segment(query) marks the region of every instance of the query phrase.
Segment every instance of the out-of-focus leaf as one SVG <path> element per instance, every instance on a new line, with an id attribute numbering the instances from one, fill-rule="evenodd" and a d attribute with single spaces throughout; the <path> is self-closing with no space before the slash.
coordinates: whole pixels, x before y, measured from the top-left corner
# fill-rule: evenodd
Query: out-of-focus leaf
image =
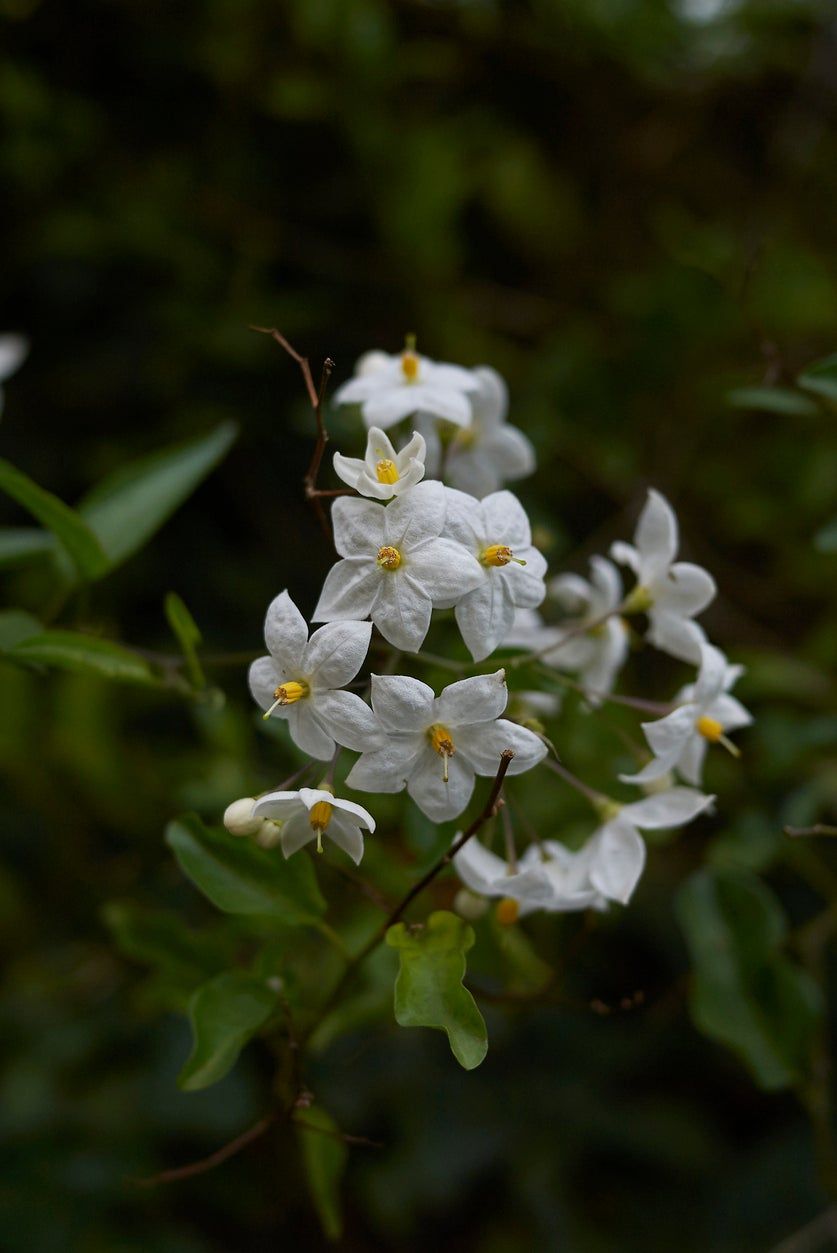
<path id="1" fill-rule="evenodd" d="M 348 1158 L 347 1146 L 340 1138 L 339 1129 L 328 1113 L 318 1104 L 300 1112 L 296 1120 L 309 1191 L 326 1237 L 334 1242 L 340 1238 L 343 1228 L 340 1186 Z"/>
<path id="2" fill-rule="evenodd" d="M 244 973 L 226 972 L 212 979 L 196 991 L 188 1005 L 193 1037 L 192 1051 L 178 1077 L 178 1084 L 183 1090 L 192 1091 L 207 1087 L 224 1077 L 233 1066 L 242 1048 L 266 1023 L 277 1006 L 277 997 L 264 982 Z"/>
<path id="3" fill-rule="evenodd" d="M 0 569 L 7 569 L 23 565 L 51 553 L 55 544 L 54 536 L 48 531 L 32 527 L 0 528 Z"/>
<path id="4" fill-rule="evenodd" d="M 792 389 L 779 387 L 747 387 L 735 389 L 727 393 L 726 398 L 731 407 L 775 413 L 785 415 L 810 416 L 818 414 L 820 410 L 817 404 L 808 397 Z"/>
<path id="5" fill-rule="evenodd" d="M 749 1066 L 761 1087 L 778 1090 L 797 1082 L 806 1069 L 813 1034 L 821 1009 L 819 989 L 807 974 L 781 952 L 786 923 L 779 902 L 761 880 L 750 872 L 706 868 L 692 876 L 682 887 L 677 898 L 677 914 L 690 950 L 694 969 L 691 993 L 691 1012 L 698 1030 L 729 1047 Z"/>
<path id="6" fill-rule="evenodd" d="M 202 641 L 201 633 L 191 614 L 182 599 L 175 592 L 169 592 L 165 599 L 165 611 L 168 622 L 180 645 L 183 653 L 190 679 L 195 687 L 202 687 L 206 682 L 197 653 L 197 647 Z"/>
<path id="7" fill-rule="evenodd" d="M 217 941 L 214 937 L 191 930 L 177 915 L 157 910 L 146 910 L 130 902 L 112 901 L 103 908 L 102 916 L 120 952 L 127 957 L 163 973 L 181 984 L 188 980 L 191 986 L 215 973 L 225 965 L 229 946 Z"/>
<path id="8" fill-rule="evenodd" d="M 143 657 L 115 643 L 79 633 L 56 630 L 43 632 L 22 640 L 7 652 L 8 657 L 26 664 L 44 666 L 99 676 L 113 681 L 156 686 L 159 681 Z"/>
<path id="9" fill-rule="evenodd" d="M 837 517 L 831 519 L 828 523 L 817 532 L 814 539 L 814 545 L 817 550 L 823 553 L 832 554 L 837 553 Z"/>
<path id="10" fill-rule="evenodd" d="M 484 1021 L 471 994 L 462 984 L 466 967 L 465 954 L 474 944 L 474 931 L 465 921 L 449 911 L 437 911 L 431 915 L 425 927 L 415 931 L 400 923 L 388 929 L 386 943 L 398 951 L 400 967 L 395 986 L 395 1018 L 401 1026 L 427 1026 L 445 1031 L 455 1057 L 465 1069 L 473 1069 L 481 1063 L 487 1053 L 487 1035 Z"/>
<path id="11" fill-rule="evenodd" d="M 288 925 L 298 925 L 316 922 L 325 911 L 326 904 L 319 890 L 311 861 L 304 855 L 297 855 L 286 861 L 277 850 L 268 851 L 243 838 L 207 828 L 196 815 L 186 815 L 168 824 L 165 837 L 183 871 L 216 907 L 227 913 L 270 916 Z"/>
<path id="12" fill-rule="evenodd" d="M 108 559 L 94 531 L 80 515 L 56 496 L 41 487 L 21 471 L 7 461 L 0 459 L 0 487 L 47 528 L 58 540 L 83 579 L 96 579 L 108 569 Z"/>
<path id="13" fill-rule="evenodd" d="M 220 461 L 232 445 L 237 433 L 235 423 L 223 423 L 208 434 L 186 443 L 162 450 L 121 467 L 98 484 L 78 505 L 79 512 L 101 543 L 111 569 L 120 564 L 144 545 Z"/>
<path id="14" fill-rule="evenodd" d="M 0 612 L 0 652 L 5 652 L 24 640 L 43 631 L 42 625 L 34 616 L 23 610 L 11 609 Z"/>
<path id="15" fill-rule="evenodd" d="M 800 373 L 797 380 L 800 386 L 832 400 L 837 400 L 837 353 L 813 363 Z"/>

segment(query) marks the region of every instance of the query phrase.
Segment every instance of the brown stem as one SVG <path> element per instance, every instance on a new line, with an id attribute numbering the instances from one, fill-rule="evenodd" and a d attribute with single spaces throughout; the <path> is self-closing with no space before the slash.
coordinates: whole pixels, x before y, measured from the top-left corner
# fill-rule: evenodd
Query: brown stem
<path id="1" fill-rule="evenodd" d="M 817 823 L 812 826 L 806 827 L 785 826 L 783 829 L 785 835 L 791 838 L 800 838 L 822 836 L 837 837 L 837 827 L 830 825 L 821 823 Z"/>
<path id="2" fill-rule="evenodd" d="M 138 1179 L 134 1181 L 139 1187 L 150 1187 L 163 1183 L 174 1182 L 199 1175 L 215 1168 L 239 1152 L 265 1133 L 278 1119 L 280 1111 L 275 1111 L 264 1116 L 251 1127 L 207 1157 L 180 1167 L 167 1170 L 146 1178 Z"/>

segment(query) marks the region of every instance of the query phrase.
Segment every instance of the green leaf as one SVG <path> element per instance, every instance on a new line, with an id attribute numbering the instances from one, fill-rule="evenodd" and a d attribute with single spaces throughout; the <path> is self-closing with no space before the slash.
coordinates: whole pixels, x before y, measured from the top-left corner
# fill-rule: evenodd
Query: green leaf
<path id="1" fill-rule="evenodd" d="M 109 569 L 116 567 L 141 548 L 192 493 L 229 450 L 237 434 L 234 423 L 223 423 L 208 434 L 186 443 L 155 452 L 149 456 L 121 467 L 94 487 L 78 506 L 79 512 L 99 540 L 107 556 Z"/>
<path id="2" fill-rule="evenodd" d="M 837 400 L 837 353 L 809 365 L 799 376 L 797 380 L 800 386 L 832 400 Z"/>
<path id="3" fill-rule="evenodd" d="M 6 652 L 24 640 L 43 631 L 42 625 L 34 616 L 23 610 L 11 609 L 0 612 L 0 652 Z"/>
<path id="4" fill-rule="evenodd" d="M 820 552 L 827 554 L 832 554 L 837 553 L 837 517 L 834 517 L 824 526 L 818 531 L 814 538 L 814 546 Z"/>
<path id="5" fill-rule="evenodd" d="M 400 1026 L 426 1026 L 446 1031 L 453 1054 L 465 1069 L 473 1069 L 481 1063 L 487 1053 L 487 1035 L 484 1021 L 471 994 L 461 983 L 466 969 L 465 954 L 474 944 L 474 930 L 463 920 L 449 911 L 437 911 L 431 915 L 425 927 L 416 931 L 401 923 L 389 928 L 386 938 L 387 944 L 399 951 L 400 967 L 395 986 L 395 1017 Z"/>
<path id="6" fill-rule="evenodd" d="M 48 555 L 54 551 L 55 541 L 53 536 L 47 531 L 37 528 L 0 528 L 0 569 L 15 568 Z"/>
<path id="7" fill-rule="evenodd" d="M 277 997 L 264 982 L 249 975 L 237 972 L 220 974 L 195 991 L 189 1005 L 189 1013 L 193 1036 L 192 1051 L 178 1077 L 178 1086 L 187 1091 L 199 1090 L 216 1082 L 229 1072 L 243 1047 L 265 1024 L 277 1007 Z"/>
<path id="8" fill-rule="evenodd" d="M 183 871 L 206 897 L 221 911 L 236 914 L 271 916 L 288 925 L 314 924 L 325 911 L 326 903 L 319 890 L 310 857 L 298 854 L 286 861 L 278 850 L 264 850 L 245 838 L 233 836 L 224 830 L 212 830 L 206 827 L 196 815 L 186 815 L 168 824 L 165 837 Z"/>
<path id="9" fill-rule="evenodd" d="M 321 1106 L 315 1105 L 298 1113 L 295 1119 L 298 1129 L 308 1187 L 325 1235 L 329 1240 L 336 1241 L 341 1237 L 343 1228 L 340 1186 L 348 1158 L 347 1146 L 341 1139 L 337 1125 Z"/>
<path id="10" fill-rule="evenodd" d="M 79 514 L 54 495 L 38 485 L 25 474 L 7 461 L 0 459 L 0 487 L 47 528 L 58 540 L 83 579 L 96 579 L 108 569 L 108 559 L 96 535 Z"/>
<path id="11" fill-rule="evenodd" d="M 113 681 L 147 685 L 158 685 L 159 681 L 144 658 L 138 654 L 115 643 L 84 634 L 58 630 L 42 632 L 22 640 L 7 652 L 8 658 L 27 664 L 44 666 L 102 677 Z"/>
<path id="12" fill-rule="evenodd" d="M 176 914 L 144 909 L 131 902 L 111 902 L 106 904 L 102 912 L 103 921 L 108 928 L 119 951 L 126 957 L 167 975 L 179 984 L 188 982 L 191 987 L 224 967 L 228 960 L 230 945 L 211 935 L 193 931 Z"/>
<path id="13" fill-rule="evenodd" d="M 691 953 L 694 971 L 690 997 L 691 1015 L 700 1032 L 732 1049 L 752 1071 L 758 1083 L 766 1089 L 783 1089 L 798 1081 L 807 1067 L 814 1030 L 821 1012 L 820 991 L 808 975 L 781 952 L 787 926 L 780 905 L 768 888 L 755 874 L 739 870 L 705 869 L 690 877 L 678 894 L 676 910 Z"/>
<path id="14" fill-rule="evenodd" d="M 820 412 L 819 406 L 807 396 L 788 388 L 766 386 L 737 388 L 727 393 L 726 399 L 732 407 L 774 413 L 785 415 L 812 416 Z"/>
<path id="15" fill-rule="evenodd" d="M 174 591 L 166 595 L 164 606 L 167 620 L 181 647 L 191 682 L 196 687 L 204 687 L 205 678 L 197 653 L 197 647 L 202 641 L 201 633 L 191 614 L 182 599 Z"/>

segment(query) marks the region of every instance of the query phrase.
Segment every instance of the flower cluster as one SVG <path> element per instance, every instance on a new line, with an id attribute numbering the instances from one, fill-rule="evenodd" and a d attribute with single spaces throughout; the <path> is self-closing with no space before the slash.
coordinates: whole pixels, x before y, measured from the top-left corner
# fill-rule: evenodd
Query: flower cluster
<path id="1" fill-rule="evenodd" d="M 504 381 L 491 368 L 466 369 L 421 357 L 411 338 L 402 354 L 368 353 L 335 396 L 336 404 L 357 407 L 368 432 L 364 457 L 334 454 L 334 470 L 349 490 L 336 496 L 330 513 L 337 559 L 328 572 L 312 616 L 313 634 L 286 590 L 270 604 L 265 623 L 266 654 L 250 666 L 249 687 L 265 719 L 279 719 L 308 763 L 330 763 L 317 787 L 282 788 L 232 803 L 224 818 L 229 830 L 290 855 L 311 841 L 322 851 L 324 835 L 358 863 L 376 821 L 360 803 L 334 795 L 335 763 L 345 749 L 358 755 L 344 778 L 347 789 L 374 794 L 405 792 L 434 824 L 456 820 L 470 803 L 477 776 L 496 777 L 501 760 L 511 777 L 545 764 L 586 797 L 595 814 L 592 832 L 580 848 L 571 849 L 548 832 L 519 853 L 507 810 L 502 857 L 475 836 L 456 836 L 453 862 L 464 887 L 459 897 L 464 913 L 495 897 L 501 922 L 535 911 L 565 912 L 628 902 L 646 864 L 642 831 L 679 828 L 712 808 L 715 798 L 700 791 L 705 750 L 714 743 L 738 753 L 728 734 L 747 725 L 751 717 L 730 691 L 740 673 L 708 639 L 696 619 L 715 597 L 715 582 L 699 565 L 677 559 L 679 525 L 668 501 L 651 489 L 630 543 L 618 542 L 590 560 L 589 579 L 570 572 L 549 578 L 524 506 L 503 484 L 531 474 L 536 460 L 528 437 L 507 422 L 508 397 Z M 641 724 L 648 751 L 638 747 L 639 769 L 617 778 L 640 795 L 622 801 L 583 784 L 558 759 L 541 720 L 557 713 L 561 685 L 577 689 L 590 713 L 612 699 L 660 714 Z M 632 646 L 643 642 L 696 669 L 694 680 L 663 705 L 613 695 Z M 439 660 L 421 653 L 434 620 L 449 610 L 473 664 L 442 657 L 443 665 L 463 675 L 438 692 L 406 670 Z M 508 690 L 506 671 L 522 669 L 546 682 L 546 690 Z M 481 665 L 501 648 L 511 659 L 503 666 Z M 371 646 L 384 672 L 364 672 Z M 634 586 L 625 591 L 619 565 L 634 573 Z M 409 421 L 402 444 L 386 433 Z"/>

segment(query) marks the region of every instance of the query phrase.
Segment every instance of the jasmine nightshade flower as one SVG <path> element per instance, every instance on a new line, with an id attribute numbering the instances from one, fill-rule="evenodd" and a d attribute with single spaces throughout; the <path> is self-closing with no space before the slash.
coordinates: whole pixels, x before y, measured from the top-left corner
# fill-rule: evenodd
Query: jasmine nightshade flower
<path id="1" fill-rule="evenodd" d="M 428 630 L 433 606 L 444 603 L 447 608 L 482 581 L 482 568 L 471 553 L 452 539 L 440 536 L 445 522 L 445 490 L 441 482 L 422 482 L 387 506 L 353 497 L 336 499 L 332 511 L 335 547 L 342 558 L 329 571 L 313 616 L 313 621 L 360 620 L 370 616 L 385 638 L 398 649 L 415 652 L 420 648 Z"/>
<path id="2" fill-rule="evenodd" d="M 302 751 L 319 760 L 329 760 L 335 752 L 335 741 L 346 747 L 357 748 L 375 722 L 370 709 L 358 695 L 339 689 L 355 677 L 367 653 L 372 624 L 357 621 L 334 623 L 315 631 L 309 641 L 307 624 L 286 590 L 269 605 L 265 622 L 265 639 L 269 654 L 252 663 L 248 676 L 251 693 L 266 715 L 285 719 L 292 739 Z"/>
<path id="3" fill-rule="evenodd" d="M 548 591 L 552 599 L 563 605 L 573 616 L 561 624 L 558 634 L 564 636 L 565 642 L 543 657 L 546 664 L 576 673 L 584 687 L 589 688 L 588 703 L 594 706 L 600 704 L 602 697 L 611 691 L 628 654 L 628 629 L 618 612 L 622 601 L 622 583 L 618 572 L 612 563 L 595 555 L 590 561 L 591 581 L 573 574 L 562 574 L 549 582 Z"/>
<path id="4" fill-rule="evenodd" d="M 372 706 L 379 725 L 347 778 L 348 785 L 359 790 L 392 793 L 407 787 L 410 796 L 430 819 L 439 823 L 455 817 L 465 809 L 472 795 L 476 775 L 495 776 L 503 750 L 510 749 L 515 753 L 507 774 L 517 775 L 535 766 L 546 755 L 546 746 L 535 733 L 500 717 L 509 698 L 503 670 L 462 680 L 447 686 L 437 698 L 429 686 L 414 678 L 372 675 Z"/>
<path id="5" fill-rule="evenodd" d="M 481 574 L 480 582 L 456 601 L 456 619 L 467 647 L 476 661 L 484 659 L 506 638 L 512 626 L 516 607 L 533 609 L 543 601 L 546 591 L 543 577 L 547 567 L 542 554 L 532 546 L 529 520 L 521 504 L 513 494 L 507 491 L 496 492 L 479 501 L 467 494 L 448 488 L 446 534 L 473 554 Z"/>
<path id="6" fill-rule="evenodd" d="M 474 372 L 454 365 L 434 362 L 415 352 L 413 340 L 409 339 L 404 352 L 392 356 L 382 353 L 366 354 L 359 363 L 356 377 L 342 385 L 335 393 L 335 402 L 339 404 L 360 404 L 366 426 L 387 429 L 408 416 L 421 413 L 445 419 L 459 426 L 466 426 L 471 422 L 472 410 L 470 395 L 480 386 Z"/>
<path id="7" fill-rule="evenodd" d="M 333 462 L 335 471 L 341 479 L 364 496 L 385 500 L 402 494 L 421 480 L 425 472 L 425 441 L 419 433 L 415 432 L 410 440 L 398 454 L 387 436 L 378 426 L 369 429 L 365 459 L 348 458 L 338 452 L 334 454 Z"/>
<path id="8" fill-rule="evenodd" d="M 545 863 L 530 857 L 513 866 L 487 848 L 475 837 L 471 837 L 453 858 L 453 865 L 462 883 L 472 892 L 482 897 L 499 898 L 503 906 L 499 919 L 508 923 L 539 909 L 548 909 L 555 895 L 555 888 L 547 873 Z M 584 904 L 572 907 L 585 908 Z"/>
<path id="9" fill-rule="evenodd" d="M 729 695 L 729 690 L 742 672 L 741 666 L 730 666 L 719 649 L 704 643 L 697 682 L 680 692 L 680 703 L 673 712 L 658 720 L 641 725 L 654 757 L 636 776 L 620 776 L 624 781 L 643 784 L 652 782 L 675 768 L 689 783 L 697 785 L 701 783 L 703 761 L 708 743 L 720 743 L 737 757 L 739 751 L 725 733 L 749 725 L 752 721 L 751 715 L 737 699 Z"/>
<path id="10" fill-rule="evenodd" d="M 324 834 L 348 855 L 356 864 L 360 863 L 364 849 L 362 829 L 374 832 L 376 824 L 370 812 L 354 802 L 336 797 L 330 789 L 322 786 L 318 789 L 302 788 L 297 791 L 277 791 L 265 795 L 255 803 L 253 816 L 275 820 L 280 823 L 279 841 L 286 859 L 307 843 L 316 839 L 318 853 L 323 851 L 322 838 Z"/>
<path id="11" fill-rule="evenodd" d="M 517 428 L 507 424 L 508 394 L 504 379 L 490 367 L 476 367 L 473 372 L 479 383 L 479 389 L 471 395 L 472 420 L 470 425 L 453 432 L 444 456 L 444 478 L 452 487 L 480 498 L 500 488 L 504 482 L 518 480 L 533 473 L 536 462 L 534 448 L 526 435 Z M 427 463 L 439 470 L 442 466 L 443 442 L 436 421 L 426 418 L 421 423 L 428 447 Z"/>
<path id="12" fill-rule="evenodd" d="M 659 649 L 685 661 L 699 663 L 701 646 L 705 641 L 704 631 L 692 619 L 712 601 L 716 590 L 712 577 L 702 568 L 692 563 L 674 561 L 678 546 L 678 528 L 676 516 L 663 496 L 652 488 L 636 528 L 633 545 L 617 541 L 611 547 L 611 556 L 618 562 L 629 566 L 636 573 L 637 583 L 625 604 L 626 613 L 647 612 L 649 620 L 648 640 Z"/>
<path id="13" fill-rule="evenodd" d="M 28 342 L 23 336 L 16 334 L 0 335 L 0 414 L 2 414 L 3 406 L 3 392 L 2 383 L 17 371 L 23 362 L 28 352 Z"/>

